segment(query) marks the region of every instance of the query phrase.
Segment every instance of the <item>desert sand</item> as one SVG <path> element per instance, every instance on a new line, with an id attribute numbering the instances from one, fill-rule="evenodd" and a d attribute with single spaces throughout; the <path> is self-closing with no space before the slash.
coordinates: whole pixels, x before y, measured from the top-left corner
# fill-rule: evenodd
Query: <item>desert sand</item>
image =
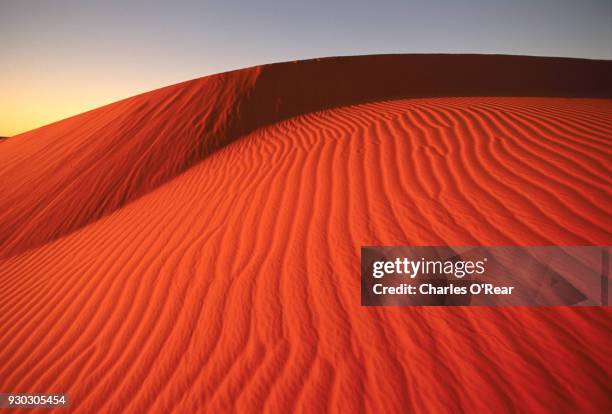
<path id="1" fill-rule="evenodd" d="M 611 308 L 361 308 L 359 254 L 361 245 L 610 245 L 612 241 L 612 91 L 612 62 L 501 56 L 402 55 L 323 59 L 262 66 L 201 78 L 140 95 L 4 140 L 0 149 L 0 392 L 68 392 L 73 412 L 322 411 L 353 412 L 513 412 L 606 412 L 612 407 Z"/>

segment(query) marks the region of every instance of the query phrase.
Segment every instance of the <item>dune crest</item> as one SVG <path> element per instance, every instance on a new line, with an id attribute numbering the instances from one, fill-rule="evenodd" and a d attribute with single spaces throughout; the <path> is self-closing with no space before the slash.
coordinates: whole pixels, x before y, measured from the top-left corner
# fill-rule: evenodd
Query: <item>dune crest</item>
<path id="1" fill-rule="evenodd" d="M 260 66 L 196 79 L 133 97 L 2 141 L 0 148 L 0 192 L 6 196 L 0 201 L 0 257 L 7 257 L 51 241 L 80 228 L 114 211 L 171 179 L 221 147 L 254 130 L 298 115 L 335 107 L 389 99 L 446 96 L 557 96 L 612 97 L 612 62 L 575 59 L 484 55 L 381 55 L 318 59 Z"/>

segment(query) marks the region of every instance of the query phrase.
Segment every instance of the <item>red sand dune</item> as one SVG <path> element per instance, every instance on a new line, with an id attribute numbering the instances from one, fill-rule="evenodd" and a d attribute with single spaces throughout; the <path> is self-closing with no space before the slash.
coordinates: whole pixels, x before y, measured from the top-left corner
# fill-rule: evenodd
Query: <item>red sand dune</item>
<path id="1" fill-rule="evenodd" d="M 360 307 L 359 247 L 363 245 L 607 245 L 611 244 L 612 62 L 501 56 L 413 55 L 337 58 L 262 66 L 194 80 L 133 97 L 0 142 L 0 391 L 68 392 L 75 412 L 289 411 L 400 412 L 409 410 L 444 412 L 524 411 L 605 412 L 612 408 L 611 314 L 609 308 L 370 308 Z"/>

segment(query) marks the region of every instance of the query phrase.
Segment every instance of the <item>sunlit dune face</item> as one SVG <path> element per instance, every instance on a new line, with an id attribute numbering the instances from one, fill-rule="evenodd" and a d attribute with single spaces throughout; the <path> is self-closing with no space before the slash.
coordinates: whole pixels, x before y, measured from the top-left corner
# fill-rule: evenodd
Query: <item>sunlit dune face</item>
<path id="1" fill-rule="evenodd" d="M 0 146 L 0 284 L 8 294 L 0 294 L 0 390 L 67 392 L 72 412 L 521 412 L 609 412 L 611 366 L 608 349 L 612 328 L 610 308 L 361 307 L 360 246 L 610 245 L 612 107 L 609 63 L 515 57 L 381 56 L 298 62 L 249 69 L 189 81 L 127 99 L 6 140 Z M 406 82 L 409 72 L 430 76 L 417 82 Z M 427 90 L 447 97 L 414 98 Z M 525 88 L 537 97 L 516 97 Z M 495 66 L 495 73 L 478 70 Z"/>
<path id="2" fill-rule="evenodd" d="M 389 308 L 367 309 L 359 307 L 359 245 L 496 244 L 606 244 L 610 241 L 605 207 L 611 183 L 604 167 L 612 128 L 609 101 L 532 98 L 448 98 L 377 102 L 304 115 L 248 134 L 110 215 L 97 221 L 100 208 L 139 188 L 132 170 L 148 164 L 146 179 L 172 167 L 183 146 L 173 137 L 159 159 L 142 165 L 140 149 L 127 158 L 128 148 L 141 148 L 154 134 L 133 134 L 133 121 L 152 108 L 129 101 L 114 108 L 123 131 L 107 129 L 104 112 L 66 121 L 61 143 L 52 146 L 42 132 L 60 128 L 60 124 L 29 133 L 6 147 L 12 159 L 32 160 L 13 167 L 3 178 L 17 192 L 0 228 L 19 230 L 0 257 L 0 279 L 27 292 L 0 301 L 6 312 L 0 315 L 0 326 L 23 326 L 30 336 L 0 336 L 0 386 L 4 389 L 61 389 L 70 393 L 74 412 L 147 412 L 176 403 L 177 412 L 326 411 L 320 407 L 348 407 L 348 411 L 405 412 L 427 407 L 434 411 L 513 412 L 520 406 L 534 413 L 570 404 L 580 412 L 602 412 L 608 401 L 609 364 L 604 345 L 610 341 L 610 314 L 607 310 L 551 308 Z M 571 396 L 571 383 L 588 389 L 589 399 Z M 77 355 L 70 368 L 55 368 L 54 363 Z M 54 288 L 33 297 L 41 280 Z M 78 374 L 89 369 L 96 381 L 84 382 Z M 93 128 L 101 134 L 82 140 L 82 132 Z M 584 342 L 593 345 L 587 352 L 576 352 Z M 298 400 L 285 397 L 297 393 L 304 396 Z"/>

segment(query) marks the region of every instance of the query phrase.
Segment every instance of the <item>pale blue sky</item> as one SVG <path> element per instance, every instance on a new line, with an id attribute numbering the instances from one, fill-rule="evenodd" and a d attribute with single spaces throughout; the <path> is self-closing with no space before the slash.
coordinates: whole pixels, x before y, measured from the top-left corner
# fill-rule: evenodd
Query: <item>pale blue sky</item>
<path id="1" fill-rule="evenodd" d="M 26 127 L 10 125 L 30 124 L 34 126 L 147 90 L 212 73 L 258 64 L 325 56 L 390 53 L 499 53 L 612 59 L 612 1 L 575 0 L 453 1 L 332 1 L 304 0 L 300 2 L 282 1 L 134 1 L 0 0 L 0 52 L 3 74 L 0 81 L 4 104 L 0 104 L 0 134 L 13 134 Z"/>

